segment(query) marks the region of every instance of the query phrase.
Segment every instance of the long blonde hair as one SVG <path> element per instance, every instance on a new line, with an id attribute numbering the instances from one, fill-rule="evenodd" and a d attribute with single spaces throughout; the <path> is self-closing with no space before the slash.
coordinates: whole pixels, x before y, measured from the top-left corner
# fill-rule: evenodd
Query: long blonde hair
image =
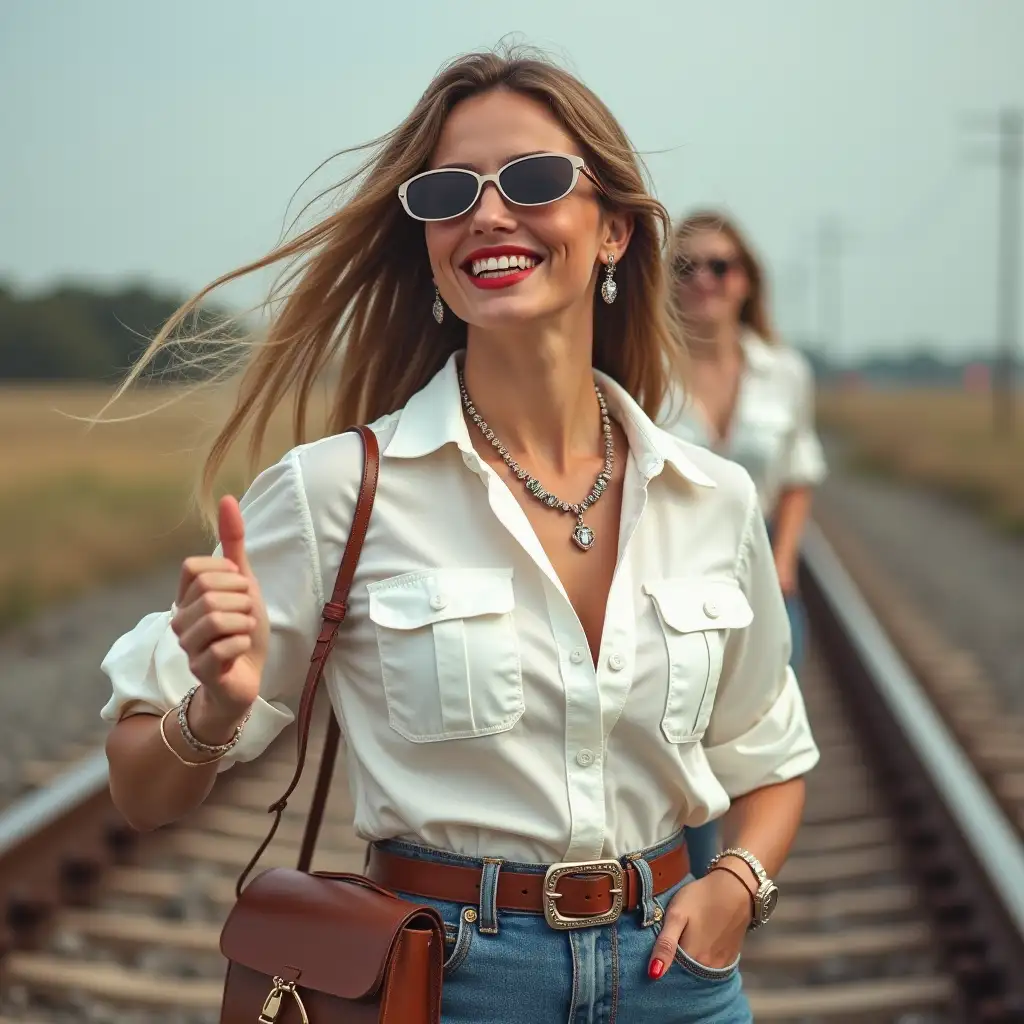
<path id="1" fill-rule="evenodd" d="M 761 262 L 749 241 L 734 221 L 722 213 L 709 210 L 701 210 L 690 214 L 678 223 L 673 232 L 670 254 L 670 263 L 674 266 L 683 243 L 694 234 L 704 231 L 719 232 L 727 236 L 735 246 L 749 282 L 749 294 L 740 311 L 739 321 L 749 327 L 767 343 L 774 344 L 779 341 L 769 313 L 766 276 Z"/>
<path id="2" fill-rule="evenodd" d="M 284 260 L 291 261 L 267 299 L 274 312 L 265 335 L 248 339 L 235 406 L 212 443 L 204 463 L 197 498 L 208 520 L 213 515 L 213 484 L 231 449 L 248 428 L 250 471 L 256 465 L 272 414 L 290 392 L 292 399 L 293 443 L 304 443 L 311 391 L 330 365 L 333 385 L 326 425 L 330 434 L 400 409 L 466 343 L 467 325 L 450 314 L 440 326 L 432 318 L 433 283 L 422 224 L 407 216 L 397 197 L 398 184 L 427 167 L 447 117 L 460 100 L 501 87 L 540 100 L 580 146 L 603 191 L 602 203 L 634 217 L 634 236 L 618 270 L 619 301 L 595 310 L 593 364 L 627 389 L 650 415 L 656 413 L 683 354 L 668 292 L 663 253 L 671 222 L 665 208 L 649 194 L 636 153 L 609 109 L 580 81 L 539 54 L 514 48 L 505 51 L 472 53 L 453 60 L 438 73 L 407 118 L 395 130 L 357 150 L 372 149 L 371 157 L 336 188 L 352 190 L 347 202 L 324 219 L 256 261 L 220 277 L 192 297 L 169 320 L 125 379 L 119 395 L 166 346 L 182 347 L 175 334 L 215 288 Z M 202 333 L 186 342 L 188 346 L 210 343 Z"/>

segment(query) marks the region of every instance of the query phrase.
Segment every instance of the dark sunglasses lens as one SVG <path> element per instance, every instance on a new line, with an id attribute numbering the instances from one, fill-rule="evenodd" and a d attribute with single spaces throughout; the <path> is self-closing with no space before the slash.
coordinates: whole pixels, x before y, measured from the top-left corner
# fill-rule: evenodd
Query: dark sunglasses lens
<path id="1" fill-rule="evenodd" d="M 708 268 L 713 275 L 718 279 L 722 279 L 728 274 L 730 267 L 729 261 L 721 258 L 708 259 Z"/>
<path id="2" fill-rule="evenodd" d="M 572 163 L 566 157 L 555 155 L 542 155 L 521 160 L 507 167 L 500 173 L 500 182 L 505 195 L 513 202 L 520 205 L 539 205 L 552 202 L 566 195 L 573 183 L 574 171 Z"/>
<path id="3" fill-rule="evenodd" d="M 428 175 L 412 182 L 407 189 L 406 198 L 409 208 L 415 216 L 428 220 L 440 220 L 459 216 L 470 208 L 475 198 L 477 187 L 476 179 L 469 173 L 455 169 L 451 169 Z"/>

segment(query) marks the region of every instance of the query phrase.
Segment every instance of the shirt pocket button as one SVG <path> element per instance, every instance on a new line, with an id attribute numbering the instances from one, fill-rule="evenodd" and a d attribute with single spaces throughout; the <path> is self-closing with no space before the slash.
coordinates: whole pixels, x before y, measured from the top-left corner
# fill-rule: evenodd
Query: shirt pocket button
<path id="1" fill-rule="evenodd" d="M 448 600 L 446 596 L 439 594 L 430 598 L 430 605 L 433 610 L 438 611 L 443 610 L 448 604 Z"/>
<path id="2" fill-rule="evenodd" d="M 704 613 L 711 619 L 715 619 L 719 617 L 719 608 L 715 602 L 709 600 L 704 603 L 703 608 Z"/>

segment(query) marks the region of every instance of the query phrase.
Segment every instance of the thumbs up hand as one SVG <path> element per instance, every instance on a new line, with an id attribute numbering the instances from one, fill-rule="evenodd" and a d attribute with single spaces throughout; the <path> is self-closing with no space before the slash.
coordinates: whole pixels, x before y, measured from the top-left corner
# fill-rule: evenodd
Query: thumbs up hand
<path id="1" fill-rule="evenodd" d="M 176 602 L 177 610 L 170 624 L 188 658 L 190 671 L 202 684 L 194 700 L 193 709 L 209 726 L 205 731 L 189 710 L 195 733 L 208 742 L 223 742 L 212 734 L 228 732 L 241 720 L 259 694 L 269 637 L 269 621 L 259 587 L 246 555 L 244 523 L 237 501 L 228 495 L 220 500 L 217 518 L 223 557 L 206 556 L 188 557 L 183 563 Z"/>

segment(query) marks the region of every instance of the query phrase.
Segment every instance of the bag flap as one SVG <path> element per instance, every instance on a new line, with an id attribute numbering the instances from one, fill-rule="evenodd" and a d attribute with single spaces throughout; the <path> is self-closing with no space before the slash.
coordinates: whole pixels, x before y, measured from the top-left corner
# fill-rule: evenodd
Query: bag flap
<path id="1" fill-rule="evenodd" d="M 404 928 L 434 930 L 439 940 L 434 944 L 439 958 L 444 957 L 443 922 L 434 909 L 404 901 L 373 885 L 361 876 L 337 874 L 311 874 L 288 868 L 272 868 L 260 874 L 244 889 L 225 922 L 220 939 L 221 953 L 228 959 L 270 977 L 279 976 L 303 986 L 349 1000 L 363 999 L 379 991 L 389 959 Z"/>

